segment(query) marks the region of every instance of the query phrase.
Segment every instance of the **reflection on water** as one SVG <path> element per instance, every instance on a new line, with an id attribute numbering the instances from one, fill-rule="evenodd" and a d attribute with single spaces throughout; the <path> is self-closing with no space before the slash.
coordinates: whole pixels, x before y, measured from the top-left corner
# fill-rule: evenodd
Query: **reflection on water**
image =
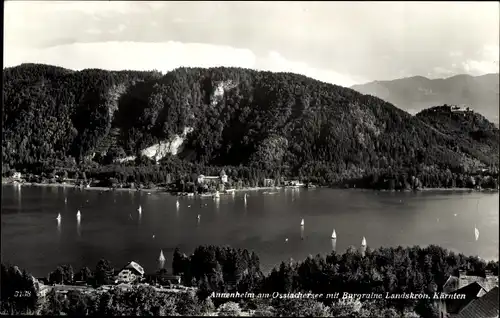
<path id="1" fill-rule="evenodd" d="M 77 219 L 77 233 L 80 238 L 81 236 L 81 219 L 79 216 Z"/>
<path id="2" fill-rule="evenodd" d="M 163 269 L 165 265 L 165 260 L 159 260 L 158 263 L 158 267 L 159 269 Z"/>
<path id="3" fill-rule="evenodd" d="M 213 201 L 215 201 L 215 206 L 218 211 L 220 207 L 220 200 L 221 199 L 217 198 Z"/>
<path id="4" fill-rule="evenodd" d="M 59 220 L 57 220 L 57 233 L 59 237 L 61 233 L 61 221 Z"/>
<path id="5" fill-rule="evenodd" d="M 360 252 L 362 256 L 365 256 L 366 248 L 366 246 L 361 246 L 360 248 Z"/>
<path id="6" fill-rule="evenodd" d="M 331 241 L 332 247 L 332 251 L 336 252 L 336 249 L 337 239 L 332 239 Z"/>
<path id="7" fill-rule="evenodd" d="M 2 258 L 31 270 L 37 275 L 45 275 L 59 264 L 66 263 L 79 267 L 95 264 L 102 257 L 120 265 L 134 259 L 146 268 L 154 269 L 157 265 L 157 251 L 161 248 L 170 255 L 176 246 L 189 255 L 197 246 L 205 244 L 226 245 L 255 251 L 261 260 L 263 270 L 292 257 L 300 261 L 310 254 L 335 252 L 342 253 L 352 244 L 358 249 L 363 236 L 370 238 L 370 247 L 375 249 L 381 246 L 407 246 L 436 244 L 448 249 L 489 259 L 498 259 L 498 194 L 478 193 L 392 193 L 319 189 L 312 191 L 301 191 L 299 200 L 297 190 L 287 189 L 271 197 L 253 191 L 247 199 L 248 208 L 244 208 L 244 193 L 236 193 L 234 202 L 229 195 L 220 197 L 218 209 L 216 203 L 204 198 L 193 198 L 188 209 L 186 199 L 179 200 L 187 207 L 180 214 L 180 208 L 172 211 L 178 198 L 166 194 L 140 197 L 139 192 L 119 192 L 100 195 L 95 191 L 79 191 L 67 189 L 67 204 L 64 208 L 62 191 L 54 197 L 48 189 L 40 187 L 22 187 L 22 209 L 19 209 L 18 191 L 12 186 L 3 186 L 2 198 Z M 43 230 L 52 227 L 58 212 L 68 218 L 64 235 L 58 236 Z M 85 238 L 82 226 L 74 223 L 75 213 L 86 200 L 85 209 Z M 296 245 L 301 218 L 308 219 L 308 235 L 305 239 L 305 226 L 300 229 L 301 243 Z M 18 250 L 39 250 L 38 256 L 23 254 Z M 333 226 L 340 231 L 336 241 L 331 240 Z M 140 203 L 145 213 L 143 219 L 135 212 Z M 481 231 L 478 242 L 474 238 L 474 224 Z M 197 220 L 197 214 L 203 214 L 203 227 Z M 57 233 L 62 232 L 62 223 L 57 223 Z M 152 232 L 156 233 L 156 239 L 150 240 Z M 74 235 L 75 227 L 81 237 Z M 292 203 L 290 198 L 293 194 L 296 200 Z M 482 200 L 477 208 L 477 198 Z"/>

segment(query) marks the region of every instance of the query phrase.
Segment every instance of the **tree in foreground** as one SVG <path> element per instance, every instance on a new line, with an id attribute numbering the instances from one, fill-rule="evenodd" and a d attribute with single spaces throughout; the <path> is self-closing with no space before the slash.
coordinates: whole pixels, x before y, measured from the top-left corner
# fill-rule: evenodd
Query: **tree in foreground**
<path id="1" fill-rule="evenodd" d="M 241 309 L 239 305 L 236 303 L 231 301 L 225 303 L 220 306 L 218 312 L 218 316 L 230 316 L 228 317 L 235 316 L 241 316 Z"/>

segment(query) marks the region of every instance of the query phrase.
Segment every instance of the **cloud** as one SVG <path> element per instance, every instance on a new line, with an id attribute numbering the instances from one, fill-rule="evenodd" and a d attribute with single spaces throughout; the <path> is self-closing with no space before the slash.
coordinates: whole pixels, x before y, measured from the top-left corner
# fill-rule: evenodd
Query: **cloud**
<path id="1" fill-rule="evenodd" d="M 102 32 L 101 30 L 92 28 L 90 30 L 89 28 L 86 32 L 90 34 L 101 34 Z"/>
<path id="2" fill-rule="evenodd" d="M 127 27 L 123 24 L 120 24 L 116 29 L 113 29 L 108 32 L 113 33 L 118 33 L 123 32 L 126 28 Z"/>
<path id="3" fill-rule="evenodd" d="M 451 51 L 449 55 L 451 56 L 449 57 L 459 57 L 463 56 L 463 52 L 459 51 Z"/>
<path id="4" fill-rule="evenodd" d="M 6 48 L 4 56 L 4 66 L 12 66 L 28 62 L 51 64 L 67 68 L 78 70 L 85 68 L 98 68 L 112 70 L 151 70 L 155 69 L 166 72 L 182 66 L 199 67 L 205 67 L 228 66 L 266 70 L 277 72 L 289 72 L 302 74 L 329 83 L 345 86 L 350 86 L 357 83 L 354 79 L 330 70 L 319 69 L 308 66 L 306 63 L 288 60 L 274 50 L 264 57 L 257 57 L 251 50 L 234 48 L 227 46 L 193 43 L 170 42 L 164 43 L 116 42 L 94 43 L 82 43 L 63 45 L 54 47 L 30 50 L 16 49 L 12 47 Z"/>
<path id="5" fill-rule="evenodd" d="M 257 65 L 264 63 L 278 64 L 285 68 L 299 69 L 309 74 L 332 81 L 349 81 L 331 71 L 352 77 L 357 82 L 430 74 L 434 76 L 449 71 L 476 74 L 498 68 L 497 58 L 484 57 L 488 49 L 477 52 L 477 48 L 499 47 L 499 7 L 497 2 L 291 2 L 284 5 L 280 2 L 236 2 L 180 1 L 172 2 L 108 1 L 7 1 L 5 5 L 4 48 L 25 47 L 26 51 L 36 51 L 43 48 L 82 43 L 141 42 L 158 43 L 180 42 L 189 45 L 194 43 L 251 50 L 256 55 Z M 279 52 L 279 57 L 267 54 L 272 50 Z"/>
<path id="6" fill-rule="evenodd" d="M 330 70 L 322 69 L 311 67 L 306 63 L 302 62 L 288 60 L 276 51 L 270 51 L 267 57 L 258 59 L 256 67 L 257 69 L 268 70 L 278 72 L 289 72 L 302 74 L 325 82 L 348 87 L 367 80 L 362 79 L 357 81 L 350 77 Z"/>
<path id="7" fill-rule="evenodd" d="M 463 62 L 462 63 L 463 70 L 467 73 L 474 75 L 482 75 L 490 73 L 499 73 L 499 64 L 498 60 L 499 58 L 500 50 L 499 46 L 488 45 L 484 46 L 480 53 L 481 60 L 473 59 L 469 59 Z"/>

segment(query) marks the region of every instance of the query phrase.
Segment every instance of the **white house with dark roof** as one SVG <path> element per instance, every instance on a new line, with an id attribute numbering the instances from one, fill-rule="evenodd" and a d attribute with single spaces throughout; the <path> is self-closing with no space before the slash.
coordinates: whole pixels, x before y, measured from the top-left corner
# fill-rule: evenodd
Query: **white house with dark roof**
<path id="1" fill-rule="evenodd" d="M 117 275 L 115 283 L 130 283 L 134 282 L 139 281 L 143 278 L 145 272 L 144 271 L 143 267 L 141 266 L 137 263 L 133 261 L 132 261 L 124 267 Z"/>

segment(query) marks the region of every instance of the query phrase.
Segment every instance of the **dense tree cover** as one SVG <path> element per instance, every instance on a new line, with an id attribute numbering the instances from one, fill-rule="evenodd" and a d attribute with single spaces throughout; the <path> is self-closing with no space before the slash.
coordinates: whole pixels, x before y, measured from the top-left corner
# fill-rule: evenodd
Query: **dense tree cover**
<path id="1" fill-rule="evenodd" d="M 12 291 L 20 286 L 24 288 L 35 288 L 27 273 L 21 274 L 18 268 L 2 266 L 2 311 L 7 312 L 24 312 L 28 310 L 46 315 L 146 315 L 199 315 L 216 312 L 222 316 L 237 316 L 243 311 L 253 311 L 255 316 L 374 317 L 435 317 L 437 308 L 434 302 L 427 300 L 396 300 L 384 299 L 368 300 L 298 299 L 226 298 L 210 297 L 213 292 L 290 293 L 294 292 L 331 294 L 337 292 L 359 293 L 430 293 L 441 290 L 447 278 L 461 269 L 472 275 L 484 276 L 487 269 L 498 275 L 498 261 L 486 262 L 476 257 L 469 257 L 451 252 L 437 246 L 421 247 L 367 249 L 364 256 L 352 246 L 343 254 L 332 253 L 325 256 L 311 256 L 301 262 L 283 262 L 266 276 L 261 272 L 258 256 L 245 250 L 213 246 L 199 246 L 189 258 L 178 249 L 174 251 L 172 267 L 174 274 L 181 274 L 184 284 L 199 287 L 197 292 L 165 293 L 159 292 L 150 286 L 138 285 L 127 291 L 115 289 L 108 292 L 84 294 L 72 291 L 65 297 L 52 291 L 41 302 L 35 297 L 22 303 L 12 296 Z M 96 269 L 104 273 L 109 271 L 109 262 L 102 259 Z M 76 276 L 83 275 L 90 277 L 95 275 L 85 266 Z M 69 266 L 60 266 L 63 276 L 69 271 Z"/>
<path id="2" fill-rule="evenodd" d="M 423 121 L 441 132 L 441 133 L 460 137 L 460 142 L 457 146 L 461 151 L 490 165 L 498 165 L 499 159 L 499 130 L 494 124 L 490 122 L 483 116 L 470 110 L 460 111 L 454 111 L 454 106 L 443 105 L 426 109 L 418 113 L 416 116 Z"/>
<path id="3" fill-rule="evenodd" d="M 70 285 L 76 282 L 82 282 L 95 287 L 114 283 L 114 278 L 115 270 L 109 261 L 102 258 L 97 264 L 95 270 L 93 271 L 87 267 L 83 267 L 80 271 L 75 274 L 71 265 L 62 265 L 58 267 L 48 275 L 48 282 L 51 284 L 65 284 Z"/>
<path id="4" fill-rule="evenodd" d="M 476 257 L 467 257 L 462 254 L 457 254 L 433 245 L 425 248 L 415 247 L 380 248 L 375 250 L 367 249 L 364 257 L 354 246 L 350 248 L 343 254 L 332 253 L 326 257 L 319 255 L 309 257 L 302 262 L 283 262 L 265 277 L 260 270 L 259 261 L 256 255 L 245 250 L 237 250 L 226 247 L 208 246 L 198 247 L 191 256 L 181 255 L 179 250 L 175 250 L 172 267 L 175 273 L 182 274 L 184 284 L 199 286 L 199 297 L 204 298 L 212 292 L 240 292 L 269 293 L 278 292 L 282 293 L 303 292 L 324 293 L 346 292 L 360 294 L 373 292 L 378 293 L 428 293 L 439 292 L 450 275 L 457 275 L 459 269 L 465 269 L 471 275 L 484 276 L 487 268 L 498 275 L 498 262 L 486 262 Z M 436 309 L 429 301 L 397 300 L 378 300 L 376 305 L 372 304 L 364 307 L 380 312 L 389 307 L 401 314 L 413 309 L 423 317 L 429 317 Z M 342 311 L 343 304 L 323 299 L 324 304 L 329 306 L 330 314 L 333 309 Z M 266 304 L 276 309 L 281 302 L 271 301 Z M 216 299 L 215 303 L 220 305 L 220 300 Z"/>
<path id="5" fill-rule="evenodd" d="M 33 281 L 33 277 L 25 271 L 21 271 L 17 266 L 6 265 L 2 263 L 1 268 L 0 282 L 1 286 L 1 293 L 0 295 L 1 299 L 0 310 L 4 313 L 15 315 L 22 313 L 35 313 L 38 304 L 37 289 Z"/>
<path id="6" fill-rule="evenodd" d="M 112 72 L 95 69 L 89 69 L 77 72 L 53 66 L 38 64 L 23 64 L 16 67 L 4 69 L 3 74 L 4 111 L 2 120 L 4 137 L 2 146 L 4 162 L 14 167 L 30 167 L 44 161 L 82 159 L 83 155 L 95 150 L 101 140 L 108 135 L 111 127 L 111 118 L 118 105 L 118 98 L 129 87 L 137 82 L 151 80 L 160 76 L 157 72 L 142 72 L 130 71 Z"/>
<path id="7" fill-rule="evenodd" d="M 498 131 L 486 127 L 465 133 L 470 125 L 445 125 L 441 116 L 413 116 L 380 99 L 345 88 L 291 73 L 274 73 L 235 68 L 180 68 L 161 76 L 156 72 L 112 72 L 92 69 L 76 72 L 46 65 L 29 64 L 4 69 L 4 138 L 2 146 L 5 172 L 12 168 L 29 172 L 80 171 L 93 168 L 91 175 L 99 178 L 135 181 L 168 182 L 166 175 L 172 173 L 187 183 L 192 173 L 205 173 L 209 169 L 232 168 L 243 183 L 258 184 L 263 178 L 300 177 L 319 184 L 350 184 L 362 187 L 403 188 L 417 177 L 421 186 L 432 187 L 456 186 L 480 165 L 498 165 Z M 141 150 L 184 133 L 187 126 L 194 130 L 187 135 L 180 153 L 163 159 L 159 168 L 141 156 Z M 137 160 L 130 165 L 109 164 L 128 155 L 137 156 Z M 487 180 L 486 184 L 495 185 L 496 181 Z"/>

